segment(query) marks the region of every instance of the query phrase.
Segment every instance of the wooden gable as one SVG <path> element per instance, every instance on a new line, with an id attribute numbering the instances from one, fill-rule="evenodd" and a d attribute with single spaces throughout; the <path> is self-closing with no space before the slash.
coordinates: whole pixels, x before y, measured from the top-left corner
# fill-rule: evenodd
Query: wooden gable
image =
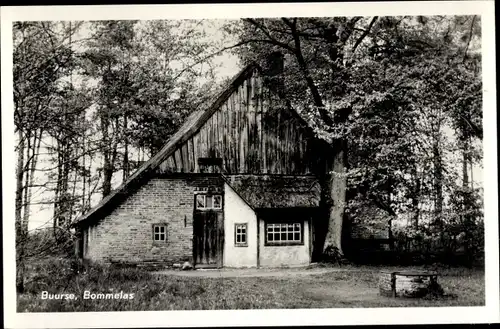
<path id="1" fill-rule="evenodd" d="M 305 124 L 293 109 L 289 108 L 268 86 L 268 80 L 260 74 L 258 69 L 254 68 L 233 86 L 230 94 L 220 102 L 201 127 L 182 143 L 178 145 L 174 152 L 163 161 L 157 169 L 158 173 L 186 173 L 219 172 L 226 174 L 265 174 L 304 175 L 314 173 L 318 163 L 317 154 L 317 143 Z M 213 169 L 204 164 L 207 163 L 214 163 Z"/>

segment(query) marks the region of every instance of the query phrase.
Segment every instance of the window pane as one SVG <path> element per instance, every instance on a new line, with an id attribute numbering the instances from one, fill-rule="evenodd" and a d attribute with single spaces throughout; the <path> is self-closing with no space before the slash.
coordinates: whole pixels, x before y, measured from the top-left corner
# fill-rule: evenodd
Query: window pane
<path id="1" fill-rule="evenodd" d="M 276 241 L 280 241 L 280 233 L 274 233 L 274 240 Z"/>
<path id="2" fill-rule="evenodd" d="M 287 236 L 286 233 L 282 232 L 284 233 L 281 233 L 281 239 L 282 241 L 286 241 L 287 238 L 285 237 Z"/>
<path id="3" fill-rule="evenodd" d="M 206 196 L 206 208 L 209 209 L 213 208 L 212 200 L 212 196 Z"/>
<path id="4" fill-rule="evenodd" d="M 238 232 L 236 233 L 241 233 L 241 229 L 238 225 L 236 231 Z"/>
<path id="5" fill-rule="evenodd" d="M 160 238 L 159 236 L 161 235 L 158 234 L 154 234 L 154 240 L 158 241 Z"/>
<path id="6" fill-rule="evenodd" d="M 236 242 L 239 243 L 241 242 L 241 235 L 237 234 L 236 237 Z"/>
<path id="7" fill-rule="evenodd" d="M 159 227 L 157 226 L 154 227 L 154 232 L 157 233 L 159 232 Z"/>
<path id="8" fill-rule="evenodd" d="M 246 234 L 246 226 L 242 226 L 241 228 L 241 232 L 244 234 Z"/>
<path id="9" fill-rule="evenodd" d="M 222 200 L 222 196 L 220 195 L 214 195 L 213 198 L 213 207 L 217 209 L 220 209 L 221 207 Z"/>
<path id="10" fill-rule="evenodd" d="M 241 242 L 244 243 L 246 242 L 246 235 L 241 235 Z"/>
<path id="11" fill-rule="evenodd" d="M 289 232 L 288 235 L 288 240 L 293 241 L 293 233 Z"/>
<path id="12" fill-rule="evenodd" d="M 196 197 L 196 208 L 201 209 L 205 208 L 205 195 L 201 194 L 198 194 Z"/>
<path id="13" fill-rule="evenodd" d="M 295 232 L 294 237 L 296 241 L 300 241 L 301 240 L 300 235 L 300 233 L 296 233 Z"/>
<path id="14" fill-rule="evenodd" d="M 273 236 L 273 234 L 267 234 L 267 237 L 268 241 L 274 241 Z"/>
<path id="15" fill-rule="evenodd" d="M 160 227 L 160 232 L 163 233 L 165 232 L 165 227 L 163 226 Z"/>

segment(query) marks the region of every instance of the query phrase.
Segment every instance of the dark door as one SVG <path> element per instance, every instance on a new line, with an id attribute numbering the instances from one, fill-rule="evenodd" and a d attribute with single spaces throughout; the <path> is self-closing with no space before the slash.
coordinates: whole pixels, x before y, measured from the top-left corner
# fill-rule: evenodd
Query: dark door
<path id="1" fill-rule="evenodd" d="M 202 267 L 222 267 L 224 235 L 223 224 L 223 213 L 219 211 L 208 210 L 206 211 L 194 211 L 193 228 L 193 253 L 194 265 L 199 268 Z"/>

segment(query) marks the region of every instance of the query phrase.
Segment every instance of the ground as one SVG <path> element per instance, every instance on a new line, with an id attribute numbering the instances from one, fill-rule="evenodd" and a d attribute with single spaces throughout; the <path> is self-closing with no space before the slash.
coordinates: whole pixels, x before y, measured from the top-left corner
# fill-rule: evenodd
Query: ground
<path id="1" fill-rule="evenodd" d="M 484 305 L 484 271 L 476 269 L 452 268 L 439 268 L 440 276 L 438 280 L 450 297 L 439 299 L 409 299 L 382 297 L 378 293 L 378 274 L 381 269 L 391 269 L 387 267 L 351 266 L 341 267 L 316 267 L 288 269 L 203 271 L 178 271 L 148 272 L 136 269 L 127 269 L 91 268 L 87 272 L 60 278 L 50 273 L 32 278 L 26 285 L 26 292 L 18 295 L 18 312 L 27 312 L 151 310 L 237 309 L 314 308 L 432 306 L 473 306 Z M 134 293 L 134 299 L 124 300 L 84 300 L 83 295 L 86 290 L 95 293 L 105 293 L 114 292 Z M 45 290 L 54 293 L 74 293 L 78 300 L 41 300 L 41 293 Z"/>

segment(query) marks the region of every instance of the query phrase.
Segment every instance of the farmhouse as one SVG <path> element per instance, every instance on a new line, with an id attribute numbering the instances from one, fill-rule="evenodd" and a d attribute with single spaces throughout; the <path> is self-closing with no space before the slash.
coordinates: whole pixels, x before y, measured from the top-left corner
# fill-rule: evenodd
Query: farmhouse
<path id="1" fill-rule="evenodd" d="M 266 68 L 252 63 L 242 70 L 208 108 L 195 111 L 159 152 L 139 168 L 119 187 L 74 223 L 82 238 L 77 249 L 82 258 L 96 261 L 143 264 L 148 263 L 169 265 L 189 261 L 196 267 L 263 267 L 308 265 L 321 244 L 321 234 L 325 233 L 321 227 L 320 182 L 334 151 L 324 142 L 314 137 L 311 129 L 280 93 L 282 60 L 270 61 Z"/>

